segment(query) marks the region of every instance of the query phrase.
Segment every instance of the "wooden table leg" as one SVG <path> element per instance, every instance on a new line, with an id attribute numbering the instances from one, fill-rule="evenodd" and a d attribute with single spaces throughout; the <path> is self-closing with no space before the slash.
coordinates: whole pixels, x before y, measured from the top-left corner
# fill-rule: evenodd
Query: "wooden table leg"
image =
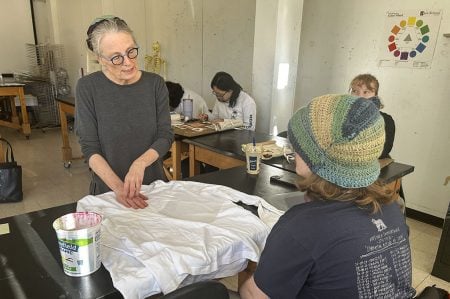
<path id="1" fill-rule="evenodd" d="M 20 126 L 20 122 L 16 109 L 15 102 L 15 98 L 14 96 L 10 96 L 9 98 L 11 111 L 11 122 Z"/>
<path id="2" fill-rule="evenodd" d="M 19 96 L 21 110 L 22 118 L 22 126 L 21 124 L 23 134 L 28 138 L 31 133 L 31 129 L 29 121 L 28 116 L 26 105 L 26 104 L 23 87 L 19 88 L 18 96 Z M 15 104 L 13 107 L 13 108 L 15 112 Z"/>
<path id="3" fill-rule="evenodd" d="M 3 143 L 4 142 L 0 141 L 0 162 L 5 162 L 5 154 L 4 150 Z M 2 137 L 1 135 L 0 137 Z"/>
<path id="4" fill-rule="evenodd" d="M 200 163 L 196 160 L 195 151 L 195 145 L 191 144 L 189 144 L 189 177 L 191 177 L 199 174 L 200 172 Z"/>
<path id="5" fill-rule="evenodd" d="M 190 173 L 190 177 L 199 174 L 200 170 L 199 163 L 202 162 L 211 165 L 220 169 L 226 169 L 246 165 L 246 162 L 239 159 L 221 154 L 203 147 L 189 144 L 189 153 Z"/>
<path id="6" fill-rule="evenodd" d="M 61 133 L 63 146 L 62 145 L 62 150 L 63 162 L 65 163 L 69 163 L 72 159 L 72 150 L 69 142 L 69 138 L 67 121 L 67 117 L 61 103 L 58 103 L 59 108 L 60 120 Z"/>
<path id="7" fill-rule="evenodd" d="M 176 180 L 180 180 L 181 178 L 181 141 L 177 140 L 175 140 L 172 144 L 171 149 L 172 163 L 173 175 L 173 179 Z"/>
<path id="8" fill-rule="evenodd" d="M 0 120 L 0 125 L 16 129 L 20 129 L 24 135 L 28 138 L 31 133 L 31 128 L 29 123 L 27 110 L 26 107 L 26 103 L 24 93 L 23 86 L 0 86 L 0 96 L 10 96 L 11 116 L 11 121 Z M 15 96 L 19 97 L 20 104 L 22 117 L 22 123 L 20 123 L 17 113 L 15 103 Z"/>

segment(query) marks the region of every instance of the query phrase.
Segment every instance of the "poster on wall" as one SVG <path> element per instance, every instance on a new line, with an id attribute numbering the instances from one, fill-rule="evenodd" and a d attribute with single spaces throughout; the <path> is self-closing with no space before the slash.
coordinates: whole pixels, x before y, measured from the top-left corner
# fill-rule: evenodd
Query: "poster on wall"
<path id="1" fill-rule="evenodd" d="M 380 44 L 378 59 L 378 65 L 382 67 L 428 68 L 431 66 L 440 25 L 442 14 L 440 10 L 407 10 L 403 11 L 387 11 L 385 24 Z"/>

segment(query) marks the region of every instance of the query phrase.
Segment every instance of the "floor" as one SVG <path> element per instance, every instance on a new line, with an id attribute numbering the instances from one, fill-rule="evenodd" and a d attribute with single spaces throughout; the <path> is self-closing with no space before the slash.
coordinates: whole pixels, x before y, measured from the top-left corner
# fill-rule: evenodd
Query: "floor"
<path id="1" fill-rule="evenodd" d="M 33 129 L 30 138 L 26 139 L 23 135 L 12 129 L 0 127 L 0 135 L 12 143 L 15 157 L 23 169 L 23 181 L 24 201 L 17 203 L 4 203 L 0 205 L 0 218 L 42 209 L 77 201 L 87 194 L 90 178 L 90 174 L 87 164 L 81 159 L 73 160 L 70 168 L 65 168 L 62 159 L 61 148 L 62 144 L 59 128 Z M 420 292 L 426 286 L 435 284 L 450 291 L 450 283 L 430 275 L 439 243 L 442 230 L 436 227 L 411 219 L 406 219 L 410 229 L 410 239 L 412 251 L 413 267 L 413 286 Z M 75 136 L 71 132 L 70 139 L 74 157 L 80 156 L 80 150 Z M 236 289 L 237 283 L 236 276 L 221 280 L 231 289 Z"/>

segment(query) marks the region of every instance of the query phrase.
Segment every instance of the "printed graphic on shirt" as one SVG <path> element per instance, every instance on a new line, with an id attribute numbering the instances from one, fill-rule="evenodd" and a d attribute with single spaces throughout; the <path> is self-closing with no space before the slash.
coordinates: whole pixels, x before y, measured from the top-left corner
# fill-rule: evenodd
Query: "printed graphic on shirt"
<path id="1" fill-rule="evenodd" d="M 251 113 L 249 116 L 249 122 L 247 126 L 246 125 L 247 130 L 248 128 L 252 128 L 253 126 L 253 116 Z"/>
<path id="2" fill-rule="evenodd" d="M 372 223 L 376 225 L 378 231 L 380 232 L 387 228 L 387 227 L 381 219 L 372 219 Z"/>
<path id="3" fill-rule="evenodd" d="M 372 222 L 376 225 L 377 229 L 380 233 L 372 236 L 369 240 L 369 244 L 365 246 L 365 252 L 355 264 L 355 268 L 357 277 L 357 283 L 359 298 L 408 298 L 412 296 L 410 287 L 411 277 L 410 251 L 406 237 L 401 233 L 399 228 L 389 229 L 381 219 L 372 219 Z"/>

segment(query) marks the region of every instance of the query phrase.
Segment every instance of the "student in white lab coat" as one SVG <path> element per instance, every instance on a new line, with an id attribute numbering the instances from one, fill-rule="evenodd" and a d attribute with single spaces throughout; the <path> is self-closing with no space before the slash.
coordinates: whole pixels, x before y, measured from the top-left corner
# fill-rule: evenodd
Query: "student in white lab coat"
<path id="1" fill-rule="evenodd" d="M 195 92 L 189 89 L 181 87 L 181 84 L 169 81 L 166 81 L 166 85 L 169 92 L 169 101 L 170 111 L 184 115 L 183 104 L 183 99 L 193 99 L 193 110 L 192 118 L 196 119 L 200 118 L 199 115 L 204 114 L 208 116 L 212 116 L 204 99 L 199 95 Z"/>
<path id="2" fill-rule="evenodd" d="M 227 119 L 241 119 L 246 129 L 254 131 L 256 123 L 256 103 L 252 97 L 242 90 L 242 87 L 235 81 L 231 75 L 225 72 L 216 73 L 211 82 L 212 93 L 216 96 L 217 100 L 212 112 L 212 121 Z"/>

